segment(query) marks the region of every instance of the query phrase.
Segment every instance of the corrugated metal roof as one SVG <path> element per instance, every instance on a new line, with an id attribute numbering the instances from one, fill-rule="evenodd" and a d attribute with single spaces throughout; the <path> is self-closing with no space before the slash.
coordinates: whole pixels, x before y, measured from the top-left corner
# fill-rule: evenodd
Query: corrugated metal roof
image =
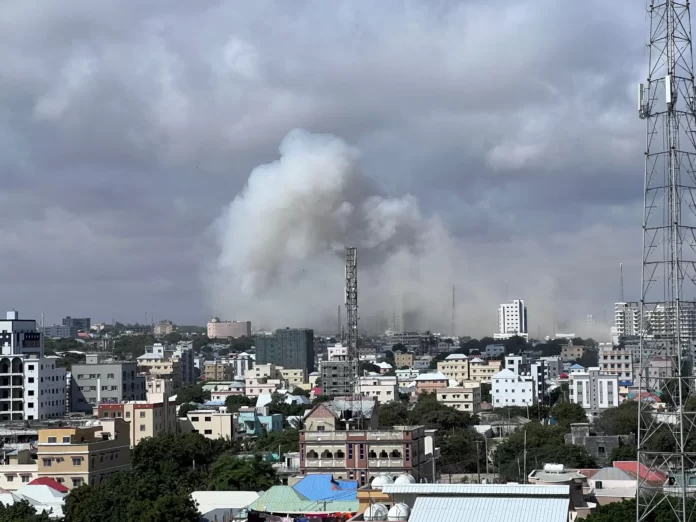
<path id="1" fill-rule="evenodd" d="M 439 522 L 459 522 L 463 520 L 470 520 L 478 522 L 499 522 L 503 519 L 507 522 L 567 522 L 569 509 L 569 499 L 544 498 L 522 498 L 458 497 L 447 498 L 437 497 L 421 497 L 416 500 L 408 522 L 431 522 L 435 519 Z"/>
<path id="2" fill-rule="evenodd" d="M 537 496 L 570 496 L 570 485 L 535 485 L 513 484 L 446 484 L 418 483 L 401 485 L 394 484 L 384 485 L 382 491 L 387 494 L 416 494 L 429 495 L 446 494 L 469 495 L 506 496 L 518 495 Z"/>

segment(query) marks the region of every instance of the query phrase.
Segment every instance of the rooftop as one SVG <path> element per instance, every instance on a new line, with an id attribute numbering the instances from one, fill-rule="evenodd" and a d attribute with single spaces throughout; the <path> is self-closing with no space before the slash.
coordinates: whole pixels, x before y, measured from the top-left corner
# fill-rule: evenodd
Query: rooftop
<path id="1" fill-rule="evenodd" d="M 497 498 L 475 497 L 420 497 L 416 500 L 408 522 L 459 522 L 465 520 L 480 522 L 499 522 L 503 519 L 507 522 L 564 522 L 568 520 L 570 502 L 569 498 L 547 498 L 501 497 Z"/>
<path id="2" fill-rule="evenodd" d="M 430 373 L 423 373 L 418 375 L 415 379 L 417 381 L 423 381 L 444 380 L 448 382 L 449 378 L 440 372 L 434 372 Z"/>

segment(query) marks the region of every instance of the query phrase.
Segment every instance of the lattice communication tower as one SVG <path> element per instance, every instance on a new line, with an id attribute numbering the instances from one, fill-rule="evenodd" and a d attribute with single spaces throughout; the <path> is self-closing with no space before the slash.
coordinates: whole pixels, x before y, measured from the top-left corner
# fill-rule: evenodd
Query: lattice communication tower
<path id="1" fill-rule="evenodd" d="M 360 386 L 359 356 L 358 345 L 358 292 L 357 269 L 357 249 L 354 247 L 345 247 L 345 299 L 347 322 L 346 343 L 349 361 L 353 370 L 354 377 L 353 394 L 354 399 L 359 399 L 354 403 L 361 406 L 359 408 L 353 407 L 353 412 L 359 420 L 362 416 L 361 409 L 362 404 Z"/>
<path id="2" fill-rule="evenodd" d="M 636 519 L 645 521 L 660 504 L 668 504 L 678 521 L 685 522 L 690 519 L 695 488 L 684 487 L 695 474 L 691 471 L 696 467 L 696 441 L 694 435 L 694 413 L 685 412 L 684 406 L 693 389 L 692 348 L 696 333 L 696 126 L 690 11 L 688 1 L 651 0 L 648 7 L 650 26 L 648 78 L 639 88 L 639 116 L 647 122 L 645 161 L 640 342 L 638 349 L 638 368 L 634 369 L 634 380 L 638 380 L 638 459 L 644 468 L 639 472 Z M 656 410 L 649 394 L 659 395 L 667 411 Z M 664 483 L 658 477 L 667 477 Z"/>

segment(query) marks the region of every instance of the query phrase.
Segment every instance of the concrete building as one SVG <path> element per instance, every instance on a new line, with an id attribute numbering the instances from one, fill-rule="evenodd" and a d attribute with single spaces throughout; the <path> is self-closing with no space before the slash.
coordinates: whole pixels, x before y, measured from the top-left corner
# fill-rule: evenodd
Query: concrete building
<path id="1" fill-rule="evenodd" d="M 396 351 L 394 354 L 395 366 L 397 369 L 404 368 L 410 368 L 413 366 L 415 358 L 414 354 L 410 352 L 403 352 Z"/>
<path id="2" fill-rule="evenodd" d="M 243 376 L 245 375 L 247 371 L 253 368 L 255 364 L 255 355 L 244 352 L 239 353 L 235 359 L 233 359 L 234 369 L 234 375 Z"/>
<path id="3" fill-rule="evenodd" d="M 502 364 L 501 360 L 494 360 L 484 361 L 479 358 L 469 359 L 469 379 L 483 383 L 490 383 L 493 376 L 500 371 Z"/>
<path id="4" fill-rule="evenodd" d="M 376 401 L 382 404 L 394 401 L 399 399 L 399 388 L 398 381 L 396 376 L 386 376 L 368 375 L 370 376 L 360 377 L 360 392 L 362 396 Z"/>
<path id="5" fill-rule="evenodd" d="M 101 419 L 101 426 L 85 427 L 65 427 L 40 430 L 37 446 L 38 476 L 51 478 L 71 489 L 86 484 L 96 486 L 113 474 L 130 468 L 130 447 L 129 430 L 126 422 L 122 419 Z"/>
<path id="6" fill-rule="evenodd" d="M 339 396 L 347 395 L 352 393 L 358 373 L 358 365 L 357 361 L 338 360 L 336 361 L 323 361 L 321 364 L 321 385 L 324 395 Z"/>
<path id="7" fill-rule="evenodd" d="M 630 434 L 610 436 L 599 433 L 592 432 L 589 423 L 574 423 L 570 425 L 571 432 L 565 435 L 565 443 L 583 447 L 601 464 L 610 464 L 610 458 L 612 451 L 621 446 L 635 446 L 636 442 L 635 435 Z"/>
<path id="8" fill-rule="evenodd" d="M 614 319 L 614 332 L 616 336 L 635 335 L 640 335 L 641 315 L 640 302 L 615 302 Z"/>
<path id="9" fill-rule="evenodd" d="M 571 402 L 581 405 L 591 418 L 595 418 L 608 408 L 618 407 L 619 403 L 619 379 L 618 375 L 609 375 L 601 373 L 600 367 L 594 367 L 580 372 L 574 372 L 570 374 L 570 381 L 569 385 Z"/>
<path id="10" fill-rule="evenodd" d="M 315 473 L 331 473 L 335 479 L 356 480 L 361 485 L 369 484 L 372 478 L 384 473 L 392 474 L 409 473 L 418 481 L 432 481 L 434 468 L 433 461 L 437 454 L 433 441 L 432 432 L 421 426 L 405 426 L 388 429 L 378 429 L 378 403 L 371 401 L 352 401 L 345 398 L 316 405 L 305 419 L 306 429 L 300 432 L 300 467 L 303 475 Z M 360 412 L 359 418 L 363 418 L 363 429 L 356 430 L 356 411 Z"/>
<path id="11" fill-rule="evenodd" d="M 307 374 L 306 370 L 302 369 L 298 369 L 286 368 L 278 367 L 277 369 L 279 376 L 277 377 L 284 379 L 287 383 L 288 388 L 291 390 L 307 382 Z"/>
<path id="12" fill-rule="evenodd" d="M 180 422 L 182 432 L 190 432 L 199 433 L 210 439 L 216 440 L 221 438 L 227 440 L 234 440 L 235 436 L 234 413 L 223 413 L 210 410 L 196 410 L 187 413 L 187 417 Z"/>
<path id="13" fill-rule="evenodd" d="M 470 379 L 469 364 L 469 357 L 463 354 L 449 354 L 444 361 L 437 362 L 437 370 L 448 378 L 460 382 Z"/>
<path id="14" fill-rule="evenodd" d="M 260 436 L 264 433 L 279 432 L 283 431 L 283 416 L 280 414 L 270 414 L 267 407 L 256 408 L 254 407 L 241 407 L 238 412 L 236 421 L 237 431 L 237 436 Z"/>
<path id="15" fill-rule="evenodd" d="M 341 344 L 341 343 L 337 343 L 333 346 L 327 346 L 327 353 L 328 361 L 343 361 L 348 359 L 348 347 Z"/>
<path id="16" fill-rule="evenodd" d="M 192 384 L 195 384 L 196 380 L 194 358 L 194 354 L 193 341 L 179 341 L 175 347 L 171 357 L 173 361 L 178 361 L 180 366 L 181 374 L 181 384 L 184 386 Z"/>
<path id="17" fill-rule="evenodd" d="M 490 344 L 485 347 L 485 353 L 488 358 L 494 358 L 503 356 L 505 353 L 505 345 L 499 344 Z"/>
<path id="18" fill-rule="evenodd" d="M 436 393 L 437 389 L 449 387 L 449 378 L 445 375 L 439 372 L 433 372 L 431 373 L 422 373 L 415 379 L 416 393 Z"/>
<path id="19" fill-rule="evenodd" d="M 146 400 L 150 402 L 165 402 L 165 398 L 171 397 L 175 395 L 172 381 L 165 379 L 153 378 L 151 377 L 146 380 Z"/>
<path id="20" fill-rule="evenodd" d="M 479 413 L 481 409 L 481 383 L 476 381 L 463 381 L 460 386 L 455 387 L 439 388 L 436 390 L 436 394 L 438 402 L 458 410 L 474 415 Z"/>
<path id="21" fill-rule="evenodd" d="M 91 318 L 74 318 L 69 316 L 65 316 L 62 321 L 62 325 L 65 326 L 77 328 L 78 331 L 82 331 L 89 332 L 91 329 Z"/>
<path id="22" fill-rule="evenodd" d="M 128 424 L 130 442 L 133 447 L 145 438 L 154 437 L 163 433 L 173 433 L 177 431 L 177 407 L 175 401 L 170 401 L 166 394 L 163 401 L 133 401 L 116 404 L 99 404 L 98 409 L 98 415 L 100 419 L 116 418 L 125 420 Z"/>
<path id="23" fill-rule="evenodd" d="M 585 347 L 578 345 L 573 345 L 571 341 L 568 344 L 562 347 L 561 354 L 561 358 L 562 362 L 574 362 L 580 360 L 584 356 L 585 352 Z"/>
<path id="24" fill-rule="evenodd" d="M 620 381 L 633 381 L 633 358 L 630 350 L 613 346 L 611 347 L 605 347 L 600 350 L 598 360 L 599 366 L 601 373 L 609 375 L 617 375 Z"/>
<path id="25" fill-rule="evenodd" d="M 9 491 L 14 491 L 38 477 L 38 465 L 36 461 L 32 456 L 32 452 L 28 449 L 17 450 L 17 449 L 3 449 L 0 449 L 0 488 Z"/>
<path id="26" fill-rule="evenodd" d="M 219 361 L 209 361 L 204 363 L 203 367 L 202 376 L 206 381 L 225 381 L 230 380 L 233 376 L 233 366 L 229 364 Z"/>
<path id="27" fill-rule="evenodd" d="M 504 303 L 498 306 L 498 332 L 493 337 L 497 339 L 503 339 L 512 337 L 516 335 L 526 338 L 528 334 L 527 311 L 524 300 L 517 299 L 509 303 Z"/>
<path id="28" fill-rule="evenodd" d="M 78 336 L 78 331 L 77 327 L 72 326 L 58 325 L 53 325 L 49 326 L 41 326 L 36 329 L 46 337 L 51 338 L 60 338 L 73 339 Z"/>
<path id="29" fill-rule="evenodd" d="M 180 388 L 183 384 L 182 367 L 181 361 L 172 357 L 172 351 L 167 349 L 162 343 L 155 343 L 151 346 L 145 346 L 145 353 L 137 358 L 137 364 L 139 373 L 157 378 L 172 380 L 174 389 Z M 193 364 L 192 359 L 189 363 Z"/>
<path id="30" fill-rule="evenodd" d="M 494 409 L 507 406 L 527 406 L 535 404 L 536 400 L 536 395 L 534 387 L 534 382 L 531 376 L 527 376 L 523 377 L 506 368 L 493 376 L 491 391 Z"/>
<path id="31" fill-rule="evenodd" d="M 163 320 L 154 325 L 154 335 L 160 337 L 173 333 L 175 329 L 175 325 L 171 321 L 167 320 Z"/>
<path id="32" fill-rule="evenodd" d="M 236 321 L 220 321 L 217 317 L 213 317 L 207 324 L 207 334 L 209 339 L 226 339 L 244 337 L 251 337 L 251 322 L 247 321 L 238 322 Z"/>
<path id="33" fill-rule="evenodd" d="M 315 356 L 314 351 L 314 334 L 312 329 L 293 329 L 288 328 L 276 330 L 273 335 L 260 335 L 256 337 L 256 364 L 272 364 L 286 368 L 297 368 L 304 369 L 308 374 L 314 371 Z"/>
<path id="34" fill-rule="evenodd" d="M 136 361 L 118 362 L 103 358 L 98 354 L 87 354 L 85 364 L 72 364 L 71 377 L 72 381 L 71 394 L 71 411 L 90 412 L 98 405 L 104 403 L 119 403 L 125 401 L 146 400 L 146 377 L 138 374 Z"/>

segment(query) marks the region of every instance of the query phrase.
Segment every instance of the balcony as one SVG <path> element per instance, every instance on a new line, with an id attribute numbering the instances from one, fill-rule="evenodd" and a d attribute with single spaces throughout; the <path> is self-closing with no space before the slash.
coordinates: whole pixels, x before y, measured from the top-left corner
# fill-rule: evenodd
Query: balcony
<path id="1" fill-rule="evenodd" d="M 403 459 L 368 459 L 368 468 L 399 468 L 410 467 L 410 463 L 406 464 Z"/>
<path id="2" fill-rule="evenodd" d="M 320 458 L 316 459 L 306 459 L 305 468 L 335 468 L 346 469 L 346 463 L 345 458 L 338 459 L 336 458 Z"/>

